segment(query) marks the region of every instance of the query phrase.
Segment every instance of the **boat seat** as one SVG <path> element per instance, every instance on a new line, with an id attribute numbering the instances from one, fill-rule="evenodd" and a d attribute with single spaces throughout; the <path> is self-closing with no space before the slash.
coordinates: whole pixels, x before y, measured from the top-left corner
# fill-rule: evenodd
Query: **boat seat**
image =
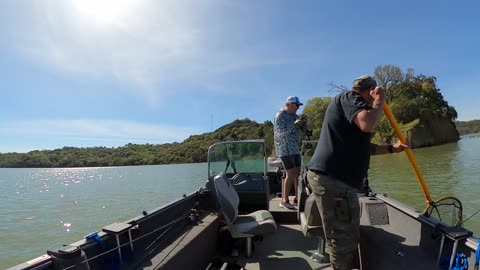
<path id="1" fill-rule="evenodd" d="M 214 177 L 214 184 L 218 202 L 220 206 L 220 209 L 227 224 L 227 227 L 230 233 L 233 238 L 246 238 L 246 257 L 251 257 L 252 253 L 252 238 L 255 236 L 259 236 L 275 232 L 277 228 L 276 224 L 272 215 L 268 210 L 261 210 L 245 215 L 238 215 L 238 206 L 240 201 L 237 193 L 232 184 L 222 173 Z"/>
<path id="2" fill-rule="evenodd" d="M 299 183 L 299 197 L 300 207 L 298 208 L 299 214 L 298 216 L 299 218 L 302 231 L 305 237 L 319 237 L 319 243 L 317 252 L 311 257 L 321 263 L 325 263 L 329 262 L 329 255 L 325 253 L 325 235 L 323 229 L 322 220 L 317 205 L 315 201 L 314 195 L 308 184 L 306 173 Z"/>

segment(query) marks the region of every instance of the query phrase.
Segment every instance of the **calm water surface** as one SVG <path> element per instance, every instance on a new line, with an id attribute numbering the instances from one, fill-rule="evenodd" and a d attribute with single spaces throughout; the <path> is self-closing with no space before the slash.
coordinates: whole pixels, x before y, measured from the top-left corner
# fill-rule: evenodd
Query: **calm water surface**
<path id="1" fill-rule="evenodd" d="M 462 201 L 464 210 L 463 215 L 465 220 L 480 209 L 480 138 L 465 138 L 456 143 L 413 150 L 415 158 L 425 180 L 431 197 L 434 201 L 449 195 L 457 197 Z M 422 211 L 426 205 L 426 201 L 406 154 L 400 153 L 398 154 L 372 157 L 369 173 L 370 185 L 374 190 L 385 192 L 391 197 L 409 204 Z M 480 235 L 480 213 L 465 222 L 464 226 L 475 231 L 476 235 Z"/>
<path id="2" fill-rule="evenodd" d="M 7 268 L 45 253 L 47 249 L 54 249 L 81 239 L 88 233 L 100 230 L 104 226 L 117 221 L 123 221 L 138 215 L 144 210 L 149 210 L 160 206 L 185 194 L 192 192 L 205 183 L 207 168 L 206 164 L 180 164 L 171 165 L 99 168 L 45 169 L 0 169 L 0 196 L 2 200 L 0 207 L 1 220 L 0 233 L 0 269 Z M 414 150 L 414 154 L 426 181 L 433 201 L 447 195 L 452 195 L 460 198 L 464 205 L 464 218 L 468 217 L 480 209 L 480 138 L 465 138 L 457 143 Z M 425 206 L 425 199 L 405 154 L 400 154 L 372 157 L 370 173 L 370 185 L 375 190 L 387 193 L 392 197 L 422 210 Z M 465 226 L 480 234 L 480 213 L 465 223 Z"/>
<path id="3" fill-rule="evenodd" d="M 41 169 L 0 169 L 0 196 L 2 200 L 0 207 L 1 218 L 0 235 L 0 269 L 4 269 L 46 253 L 48 249 L 52 250 L 81 239 L 88 233 L 100 230 L 104 226 L 117 221 L 123 221 L 141 214 L 142 210 L 151 210 L 193 191 L 204 185 L 207 178 L 207 164 L 179 164 L 174 165 L 97 168 Z"/>

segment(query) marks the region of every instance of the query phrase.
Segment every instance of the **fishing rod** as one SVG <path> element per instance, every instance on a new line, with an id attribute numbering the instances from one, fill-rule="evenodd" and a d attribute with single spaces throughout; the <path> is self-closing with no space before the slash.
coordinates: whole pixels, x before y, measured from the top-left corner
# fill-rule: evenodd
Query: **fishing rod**
<path id="1" fill-rule="evenodd" d="M 473 214 L 462 222 L 460 225 L 462 225 L 470 219 L 476 215 L 480 212 L 480 209 L 478 210 Z"/>

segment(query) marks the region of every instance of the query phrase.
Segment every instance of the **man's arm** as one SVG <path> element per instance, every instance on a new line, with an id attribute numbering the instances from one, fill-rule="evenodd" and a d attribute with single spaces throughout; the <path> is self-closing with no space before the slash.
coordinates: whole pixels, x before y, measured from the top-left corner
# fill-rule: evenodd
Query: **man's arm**
<path id="1" fill-rule="evenodd" d="M 394 153 L 398 153 L 404 151 L 405 148 L 408 148 L 408 145 L 404 144 L 399 140 L 394 144 L 392 145 L 379 145 L 371 143 L 370 145 L 370 149 L 371 155 L 380 155 Z"/>
<path id="2" fill-rule="evenodd" d="M 377 86 L 375 89 L 370 92 L 370 94 L 373 98 L 372 108 L 365 110 L 360 111 L 353 120 L 356 125 L 364 132 L 372 132 L 377 125 L 381 116 L 383 111 L 382 107 L 385 99 L 385 92 L 382 88 Z"/>
<path id="3" fill-rule="evenodd" d="M 378 106 L 378 108 L 372 107 L 372 108 L 368 110 L 364 110 L 359 112 L 354 119 L 354 123 L 364 132 L 372 132 L 377 125 L 381 116 L 382 111 L 381 106 Z"/>

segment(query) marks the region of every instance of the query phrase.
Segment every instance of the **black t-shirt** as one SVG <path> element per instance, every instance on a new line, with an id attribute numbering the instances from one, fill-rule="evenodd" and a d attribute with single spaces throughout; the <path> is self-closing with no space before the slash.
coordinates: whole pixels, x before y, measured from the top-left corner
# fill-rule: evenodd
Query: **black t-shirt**
<path id="1" fill-rule="evenodd" d="M 340 179 L 344 181 L 351 186 L 356 188 L 360 188 L 364 178 L 367 176 L 370 158 L 370 144 L 371 134 L 368 132 L 364 132 L 352 121 L 360 111 L 372 108 L 359 93 L 352 91 L 348 91 L 337 95 L 331 102 L 327 108 L 318 144 L 307 168 L 321 171 L 327 174 Z"/>

